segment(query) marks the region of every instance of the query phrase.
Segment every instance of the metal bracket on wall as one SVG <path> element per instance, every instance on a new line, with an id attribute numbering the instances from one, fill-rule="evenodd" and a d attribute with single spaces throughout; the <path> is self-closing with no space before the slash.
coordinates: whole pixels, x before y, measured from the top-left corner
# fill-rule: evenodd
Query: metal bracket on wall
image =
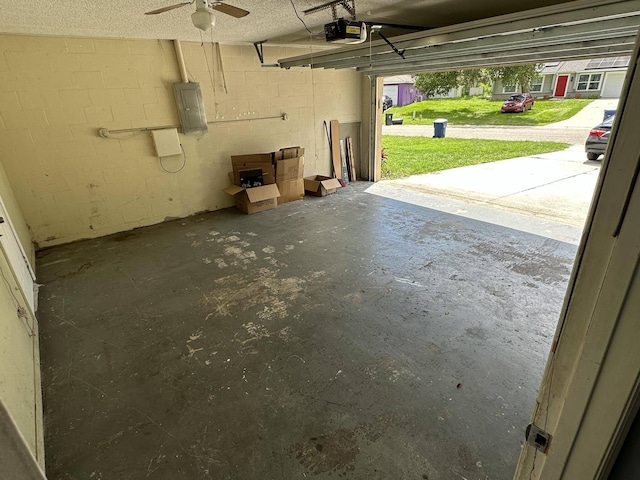
<path id="1" fill-rule="evenodd" d="M 253 45 L 255 49 L 261 64 L 264 64 L 264 60 L 263 45 L 266 41 L 265 39 L 265 41 L 255 42 Z"/>
<path id="2" fill-rule="evenodd" d="M 263 44 L 267 41 L 265 40 L 266 41 L 255 42 L 253 45 L 255 49 L 262 67 L 275 67 L 280 68 L 280 64 L 279 63 L 267 64 L 264 63 L 264 59 Z"/>

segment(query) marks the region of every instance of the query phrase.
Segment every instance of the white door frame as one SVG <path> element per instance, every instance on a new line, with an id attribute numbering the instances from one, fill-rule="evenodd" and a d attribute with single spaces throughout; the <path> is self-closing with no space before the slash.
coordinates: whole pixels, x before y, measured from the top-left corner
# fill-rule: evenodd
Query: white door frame
<path id="1" fill-rule="evenodd" d="M 640 306 L 640 182 L 638 178 L 640 141 L 636 126 L 640 120 L 640 111 L 633 106 L 640 104 L 640 73 L 635 60 L 639 57 L 638 41 L 621 96 L 621 101 L 589 215 L 577 256 L 554 340 L 532 417 L 531 422 L 551 435 L 546 453 L 524 444 L 514 479 L 605 479 L 637 411 L 640 392 L 640 324 L 638 317 Z"/>
<path id="2" fill-rule="evenodd" d="M 0 217 L 2 217 L 2 222 L 0 222 L 0 242 L 4 251 L 6 252 L 7 258 L 17 282 L 21 287 L 28 304 L 33 314 L 35 314 L 37 306 L 37 299 L 36 278 L 34 270 L 30 264 L 29 259 L 21 243 L 18 235 L 3 201 L 0 196 Z"/>

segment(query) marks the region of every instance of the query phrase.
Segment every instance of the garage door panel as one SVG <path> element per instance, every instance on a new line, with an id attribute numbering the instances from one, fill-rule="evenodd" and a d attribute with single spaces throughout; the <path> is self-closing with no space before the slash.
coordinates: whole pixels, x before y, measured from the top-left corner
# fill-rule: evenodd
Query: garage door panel
<path id="1" fill-rule="evenodd" d="M 602 92 L 601 96 L 603 97 L 610 98 L 619 97 L 625 80 L 626 72 L 611 72 L 606 74 L 605 81 Z"/>
<path id="2" fill-rule="evenodd" d="M 392 99 L 393 103 L 394 106 L 398 105 L 398 93 L 399 89 L 398 85 L 385 85 L 383 88 L 383 94 L 388 96 Z"/>

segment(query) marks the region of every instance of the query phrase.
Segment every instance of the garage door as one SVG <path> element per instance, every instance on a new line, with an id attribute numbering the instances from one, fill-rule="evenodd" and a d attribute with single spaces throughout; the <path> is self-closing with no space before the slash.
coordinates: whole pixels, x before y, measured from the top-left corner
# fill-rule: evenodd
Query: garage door
<path id="1" fill-rule="evenodd" d="M 626 74 L 626 72 L 611 72 L 606 74 L 605 81 L 601 96 L 610 98 L 613 97 L 619 97 L 621 92 Z"/>
<path id="2" fill-rule="evenodd" d="M 393 103 L 394 106 L 399 104 L 398 103 L 398 85 L 384 85 L 383 90 L 383 94 L 388 96 L 392 99 Z"/>

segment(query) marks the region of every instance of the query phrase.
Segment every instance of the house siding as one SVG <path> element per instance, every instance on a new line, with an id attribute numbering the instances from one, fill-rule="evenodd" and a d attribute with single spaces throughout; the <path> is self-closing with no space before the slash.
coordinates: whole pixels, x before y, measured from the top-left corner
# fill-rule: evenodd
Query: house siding
<path id="1" fill-rule="evenodd" d="M 416 101 L 419 95 L 418 90 L 411 84 L 399 84 L 398 95 L 398 106 L 408 105 Z"/>
<path id="2" fill-rule="evenodd" d="M 547 74 L 543 74 L 544 76 L 543 83 L 541 91 L 533 93 L 536 98 L 541 98 L 545 96 L 554 97 L 554 93 L 557 77 L 567 75 L 569 76 L 566 92 L 563 98 L 587 98 L 600 97 L 606 80 L 606 76 L 612 73 L 626 72 L 626 69 L 617 68 L 608 70 L 594 70 L 574 72 L 569 72 L 565 70 Z M 598 90 L 578 90 L 577 88 L 579 75 L 584 74 L 602 74 Z M 493 85 L 492 92 L 492 99 L 497 100 L 504 100 L 510 96 L 510 93 L 503 93 L 503 88 L 501 80 L 496 80 Z"/>

